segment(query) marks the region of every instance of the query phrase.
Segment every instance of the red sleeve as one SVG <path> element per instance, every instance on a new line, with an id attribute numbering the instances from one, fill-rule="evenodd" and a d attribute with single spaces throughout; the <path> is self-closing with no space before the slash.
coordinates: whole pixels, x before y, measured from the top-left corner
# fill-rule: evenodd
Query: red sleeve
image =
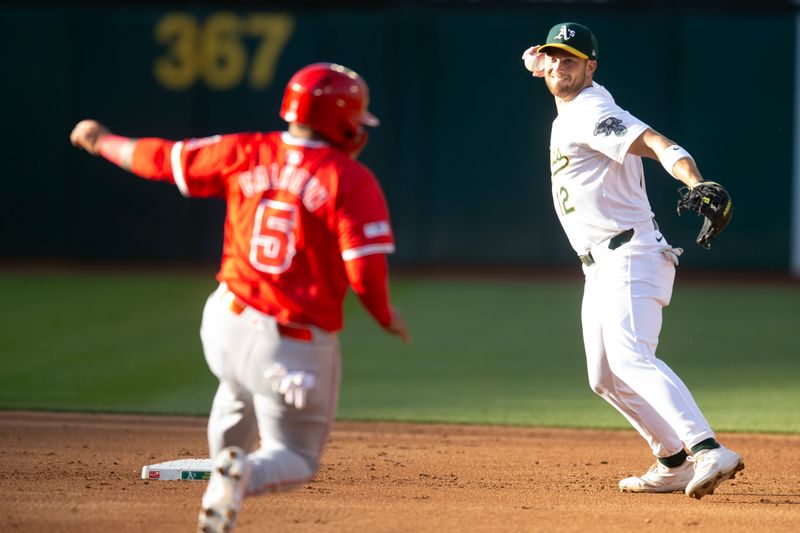
<path id="1" fill-rule="evenodd" d="M 175 182 L 171 169 L 170 156 L 173 147 L 176 143 L 170 140 L 155 138 L 142 138 L 137 140 L 131 164 L 131 171 L 142 178 L 160 181 Z"/>
<path id="2" fill-rule="evenodd" d="M 390 223 L 388 209 L 384 195 L 375 177 L 364 167 L 360 165 L 354 169 L 353 176 L 346 183 L 342 183 L 338 195 L 337 224 L 338 239 L 342 257 L 346 261 L 374 254 L 386 254 L 394 252 L 394 238 Z"/>
<path id="3" fill-rule="evenodd" d="M 350 284 L 354 291 L 370 314 L 384 327 L 388 327 L 392 320 L 392 316 L 389 304 L 388 277 L 388 270 L 386 256 L 382 254 L 375 254 L 353 259 L 345 262 L 346 273 Z"/>
<path id="4" fill-rule="evenodd" d="M 173 141 L 156 138 L 143 138 L 138 140 L 134 151 L 131 171 L 144 178 L 175 183 L 184 196 L 199 197 L 224 196 L 226 191 L 226 179 L 245 163 L 246 134 L 237 134 L 179 141 Z"/>

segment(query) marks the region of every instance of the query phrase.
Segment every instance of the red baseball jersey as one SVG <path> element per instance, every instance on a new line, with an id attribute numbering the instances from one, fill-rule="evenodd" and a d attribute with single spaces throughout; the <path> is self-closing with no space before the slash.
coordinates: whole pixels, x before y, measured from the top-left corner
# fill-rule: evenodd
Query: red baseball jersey
<path id="1" fill-rule="evenodd" d="M 325 142 L 300 139 L 285 132 L 231 134 L 177 142 L 156 138 L 138 139 L 133 158 L 132 171 L 142 177 L 174 182 L 185 197 L 223 197 L 228 201 L 221 266 L 217 278 L 245 302 L 283 323 L 313 324 L 331 332 L 342 328 L 342 305 L 348 284 L 344 261 L 374 254 L 386 254 L 394 251 L 394 242 L 385 197 L 374 175 L 364 166 Z"/>

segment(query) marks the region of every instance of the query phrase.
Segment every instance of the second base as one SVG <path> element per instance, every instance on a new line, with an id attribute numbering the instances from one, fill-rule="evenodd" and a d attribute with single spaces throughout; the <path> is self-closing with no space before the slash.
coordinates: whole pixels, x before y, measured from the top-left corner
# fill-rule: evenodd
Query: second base
<path id="1" fill-rule="evenodd" d="M 212 463 L 211 459 L 205 459 L 193 458 L 191 459 L 181 459 L 144 466 L 141 475 L 142 479 L 151 480 L 167 481 L 174 480 L 200 480 L 205 481 L 209 480 L 212 468 Z"/>

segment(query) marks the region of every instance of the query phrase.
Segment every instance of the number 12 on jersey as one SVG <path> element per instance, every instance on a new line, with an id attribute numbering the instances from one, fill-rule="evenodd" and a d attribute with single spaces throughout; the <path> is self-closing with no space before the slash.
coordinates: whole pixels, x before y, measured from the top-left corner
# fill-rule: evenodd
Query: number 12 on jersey
<path id="1" fill-rule="evenodd" d="M 575 211 L 575 207 L 571 205 L 568 205 L 569 197 L 569 193 L 566 187 L 562 186 L 558 192 L 559 200 L 558 204 L 559 204 L 562 215 L 566 215 L 574 211 Z"/>
<path id="2" fill-rule="evenodd" d="M 265 199 L 260 202 L 256 212 L 250 248 L 250 262 L 255 269 L 270 274 L 280 274 L 288 269 L 295 254 L 295 238 L 294 231 L 297 215 L 297 206 L 283 202 L 269 199 Z"/>

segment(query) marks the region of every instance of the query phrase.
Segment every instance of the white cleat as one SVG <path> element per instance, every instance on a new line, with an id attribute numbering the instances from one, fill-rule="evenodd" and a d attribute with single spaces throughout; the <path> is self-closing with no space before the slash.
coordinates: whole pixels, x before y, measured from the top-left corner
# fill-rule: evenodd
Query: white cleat
<path id="1" fill-rule="evenodd" d="M 246 455 L 241 448 L 232 446 L 223 449 L 216 457 L 214 468 L 209 483 L 202 500 L 202 508 L 198 518 L 198 533 L 231 533 L 239 512 L 244 494 L 248 476 Z"/>
<path id="2" fill-rule="evenodd" d="M 660 493 L 683 492 L 694 475 L 694 468 L 692 463 L 688 461 L 677 467 L 673 468 L 666 467 L 657 461 L 646 473 L 639 477 L 635 476 L 626 478 L 619 482 L 620 492 L 648 493 Z"/>
<path id="3" fill-rule="evenodd" d="M 695 475 L 686 488 L 685 492 L 687 496 L 697 499 L 707 495 L 713 494 L 715 489 L 724 481 L 735 478 L 736 473 L 744 469 L 744 463 L 739 455 L 721 445 L 719 448 L 699 451 L 690 459 L 695 463 Z"/>

